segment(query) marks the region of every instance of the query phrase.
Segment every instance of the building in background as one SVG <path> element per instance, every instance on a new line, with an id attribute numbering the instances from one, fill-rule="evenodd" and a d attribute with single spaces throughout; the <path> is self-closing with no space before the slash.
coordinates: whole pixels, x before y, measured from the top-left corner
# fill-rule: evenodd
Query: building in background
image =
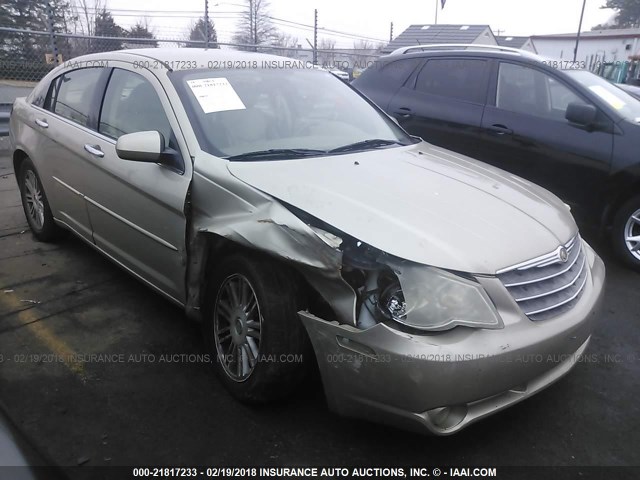
<path id="1" fill-rule="evenodd" d="M 636 56 L 640 54 L 640 27 L 631 29 L 616 29 L 591 31 L 582 33 L 577 56 L 577 60 L 586 62 L 588 68 L 595 69 L 602 63 L 628 60 L 630 56 Z M 576 42 L 576 33 L 570 34 L 538 35 L 531 37 L 534 47 L 539 54 L 552 59 L 572 61 L 574 56 L 574 50 Z"/>
<path id="2" fill-rule="evenodd" d="M 382 49 L 382 54 L 388 54 L 399 48 L 410 46 L 441 44 L 473 44 L 496 45 L 498 44 L 494 35 L 489 25 L 412 25 Z"/>
<path id="3" fill-rule="evenodd" d="M 533 53 L 537 53 L 532 41 L 531 37 L 519 36 L 496 36 L 496 40 L 499 46 L 514 48 L 525 50 Z"/>

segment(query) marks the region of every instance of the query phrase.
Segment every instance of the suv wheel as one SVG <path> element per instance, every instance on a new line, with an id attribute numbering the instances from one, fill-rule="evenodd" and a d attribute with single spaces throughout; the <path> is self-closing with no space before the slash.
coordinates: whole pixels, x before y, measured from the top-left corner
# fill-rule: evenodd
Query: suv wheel
<path id="1" fill-rule="evenodd" d="M 640 195 L 626 202 L 619 210 L 615 218 L 613 228 L 613 245 L 616 252 L 621 259 L 630 266 L 640 269 Z"/>
<path id="2" fill-rule="evenodd" d="M 40 241 L 47 242 L 52 242 L 59 238 L 62 230 L 55 222 L 41 181 L 31 160 L 27 157 L 21 164 L 18 179 L 22 203 L 26 218 L 31 230 L 36 238 Z"/>
<path id="3" fill-rule="evenodd" d="M 249 403 L 261 403 L 285 396 L 296 387 L 306 374 L 306 358 L 311 352 L 310 344 L 303 326 L 297 314 L 304 306 L 303 298 L 294 272 L 270 260 L 244 255 L 234 255 L 223 261 L 217 269 L 207 289 L 207 295 L 204 307 L 203 334 L 209 352 L 215 355 L 215 370 L 225 387 L 239 400 Z"/>

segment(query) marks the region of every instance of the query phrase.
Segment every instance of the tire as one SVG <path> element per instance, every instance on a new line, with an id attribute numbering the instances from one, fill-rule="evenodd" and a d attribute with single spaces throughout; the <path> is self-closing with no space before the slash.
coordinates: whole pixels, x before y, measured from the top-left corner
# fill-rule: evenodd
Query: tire
<path id="1" fill-rule="evenodd" d="M 31 159 L 27 157 L 23 161 L 20 167 L 19 176 L 19 186 L 23 208 L 26 219 L 33 234 L 37 240 L 44 242 L 52 242 L 59 239 L 63 231 L 55 222 L 50 207 L 44 188 Z"/>
<path id="2" fill-rule="evenodd" d="M 632 198 L 620 207 L 615 217 L 612 232 L 612 239 L 614 251 L 623 262 L 635 269 L 640 270 L 640 195 Z M 637 241 L 629 240 L 638 237 Z"/>
<path id="3" fill-rule="evenodd" d="M 256 404 L 272 401 L 286 396 L 292 392 L 306 376 L 312 353 L 310 342 L 297 312 L 305 307 L 304 295 L 295 272 L 273 261 L 256 256 L 234 254 L 222 262 L 216 269 L 207 288 L 203 308 L 203 336 L 208 350 L 215 358 L 213 364 L 217 374 L 224 385 L 235 398 L 245 403 Z M 244 301 L 237 293 L 241 291 L 240 287 L 244 288 Z M 252 295 L 257 301 L 254 307 L 252 300 L 247 300 Z M 233 297 L 232 291 L 236 291 L 237 302 Z"/>

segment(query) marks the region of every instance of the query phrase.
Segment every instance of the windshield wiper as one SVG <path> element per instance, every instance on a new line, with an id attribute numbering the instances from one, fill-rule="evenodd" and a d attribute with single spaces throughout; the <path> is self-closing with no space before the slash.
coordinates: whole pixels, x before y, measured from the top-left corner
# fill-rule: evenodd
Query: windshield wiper
<path id="1" fill-rule="evenodd" d="M 314 156 L 325 155 L 327 152 L 323 150 L 309 149 L 269 149 L 267 150 L 255 151 L 226 157 L 227 160 L 258 160 L 281 159 L 287 159 L 309 157 Z"/>
<path id="2" fill-rule="evenodd" d="M 376 148 L 393 145 L 406 145 L 402 143 L 394 140 L 376 139 L 370 139 L 339 147 L 332 149 L 327 153 L 335 153 L 365 150 L 369 148 Z"/>

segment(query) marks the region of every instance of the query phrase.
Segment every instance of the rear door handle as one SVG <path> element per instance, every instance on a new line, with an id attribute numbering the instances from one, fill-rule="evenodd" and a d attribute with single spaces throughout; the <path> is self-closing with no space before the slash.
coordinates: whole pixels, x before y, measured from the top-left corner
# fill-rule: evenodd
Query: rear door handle
<path id="1" fill-rule="evenodd" d="M 100 158 L 104 157 L 104 153 L 100 148 L 98 145 L 94 145 L 84 144 L 84 149 L 89 153 L 95 156 Z"/>
<path id="2" fill-rule="evenodd" d="M 501 124 L 494 124 L 488 128 L 489 131 L 498 135 L 511 135 L 513 134 L 513 130 Z"/>
<path id="3" fill-rule="evenodd" d="M 48 128 L 49 125 L 48 124 L 46 120 L 36 119 L 35 122 L 37 125 L 43 128 Z"/>
<path id="4" fill-rule="evenodd" d="M 396 115 L 400 117 L 405 119 L 410 118 L 413 114 L 413 113 L 412 109 L 405 107 L 400 107 L 393 113 Z"/>

